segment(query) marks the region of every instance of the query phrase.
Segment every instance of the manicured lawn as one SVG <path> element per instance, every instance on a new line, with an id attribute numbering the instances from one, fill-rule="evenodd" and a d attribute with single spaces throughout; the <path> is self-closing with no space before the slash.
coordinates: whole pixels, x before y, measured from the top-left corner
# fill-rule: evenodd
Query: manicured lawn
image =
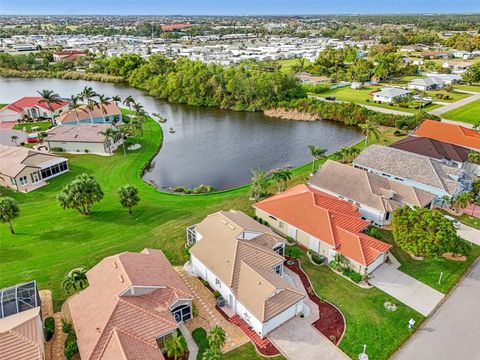
<path id="1" fill-rule="evenodd" d="M 476 217 L 472 216 L 468 214 L 463 214 L 459 216 L 453 215 L 454 214 L 449 214 L 449 215 L 454 217 L 464 224 L 477 229 L 480 230 L 480 219 Z"/>
<path id="2" fill-rule="evenodd" d="M 293 72 L 292 66 L 300 64 L 299 63 L 299 59 L 295 58 L 291 58 L 293 59 L 286 59 L 278 60 L 278 62 L 281 66 L 282 73 L 283 72 L 287 73 L 289 72 Z M 311 63 L 309 61 L 305 59 L 305 64 L 306 66 Z"/>
<path id="3" fill-rule="evenodd" d="M 418 109 L 407 108 L 403 108 L 397 105 L 390 106 L 389 104 L 383 103 L 379 104 L 373 102 L 373 96 L 371 93 L 378 90 L 384 86 L 366 86 L 365 88 L 358 90 L 351 89 L 348 85 L 347 87 L 339 88 L 324 92 L 320 95 L 314 95 L 323 97 L 328 96 L 335 96 L 337 100 L 350 102 L 377 107 L 406 112 L 410 113 L 414 113 Z M 440 105 L 432 104 L 422 109 L 427 110 L 432 110 Z"/>
<path id="4" fill-rule="evenodd" d="M 408 329 L 408 321 L 412 318 L 416 320 L 416 327 L 425 319 L 422 315 L 383 292 L 375 288 L 367 289 L 361 288 L 331 271 L 327 266 L 318 267 L 311 264 L 304 254 L 301 258 L 302 267 L 308 275 L 317 293 L 321 298 L 334 304 L 341 310 L 346 320 L 346 332 L 338 347 L 355 360 L 363 348 L 363 344 L 367 344 L 367 353 L 371 359 L 380 360 L 387 359 L 408 337 L 412 331 Z M 384 304 L 387 300 L 397 305 L 397 310 L 393 312 L 386 311 Z"/>
<path id="5" fill-rule="evenodd" d="M 253 344 L 250 342 L 233 350 L 223 355 L 223 359 L 228 360 L 262 360 L 266 359 L 277 360 L 286 360 L 286 358 L 282 356 L 272 357 L 264 357 L 258 354 Z"/>
<path id="6" fill-rule="evenodd" d="M 441 115 L 443 117 L 452 120 L 463 122 L 471 124 L 477 124 L 480 120 L 480 99 L 453 110 L 447 112 Z"/>
<path id="7" fill-rule="evenodd" d="M 480 92 L 480 84 L 475 84 L 473 85 L 454 85 L 454 89 L 456 89 L 468 91 Z"/>
<path id="8" fill-rule="evenodd" d="M 421 261 L 415 260 L 407 253 L 398 248 L 395 244 L 393 237 L 392 232 L 387 230 L 379 229 L 382 236 L 382 240 L 395 246 L 390 250 L 393 255 L 401 264 L 400 270 L 422 282 L 444 293 L 448 293 L 451 288 L 457 283 L 468 268 L 480 254 L 480 246 L 473 245 L 471 254 L 467 257 L 467 261 L 463 262 L 450 260 L 443 257 L 433 258 L 428 258 Z M 438 284 L 439 277 L 441 272 L 443 272 L 442 281 Z"/>
<path id="9" fill-rule="evenodd" d="M 27 132 L 30 132 L 32 127 L 39 127 L 39 131 L 44 131 L 48 129 L 52 124 L 51 121 L 41 121 L 43 122 L 28 123 L 16 124 L 13 128 L 13 129 L 18 130 L 23 130 L 25 127 L 25 131 Z"/>

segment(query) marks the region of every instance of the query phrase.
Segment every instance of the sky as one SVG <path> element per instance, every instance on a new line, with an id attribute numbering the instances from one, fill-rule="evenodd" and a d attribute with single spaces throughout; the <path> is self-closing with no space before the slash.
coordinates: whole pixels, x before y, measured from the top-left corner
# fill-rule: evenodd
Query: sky
<path id="1" fill-rule="evenodd" d="M 480 0 L 388 0 L 246 0 L 127 0 L 81 0 L 77 1 L 53 0 L 0 0 L 0 15 L 7 15 L 284 15 L 307 14 L 351 14 L 406 13 L 480 13 Z"/>

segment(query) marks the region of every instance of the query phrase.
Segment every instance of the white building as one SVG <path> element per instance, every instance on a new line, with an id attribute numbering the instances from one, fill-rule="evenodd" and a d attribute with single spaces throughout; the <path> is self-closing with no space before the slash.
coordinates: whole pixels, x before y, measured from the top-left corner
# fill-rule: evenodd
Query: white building
<path id="1" fill-rule="evenodd" d="M 411 92 L 400 88 L 382 88 L 381 90 L 373 94 L 373 100 L 381 102 L 390 103 L 394 102 L 409 95 L 410 93 Z"/>

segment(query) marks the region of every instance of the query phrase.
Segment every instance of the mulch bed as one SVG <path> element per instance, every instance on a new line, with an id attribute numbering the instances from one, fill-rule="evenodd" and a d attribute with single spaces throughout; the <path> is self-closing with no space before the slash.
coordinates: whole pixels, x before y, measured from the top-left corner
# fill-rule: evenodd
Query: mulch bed
<path id="1" fill-rule="evenodd" d="M 309 299 L 318 305 L 320 316 L 318 320 L 312 323 L 313 326 L 335 344 L 337 345 L 344 331 L 345 325 L 343 316 L 337 308 L 328 302 L 324 302 L 312 291 L 308 291 L 311 287 L 308 277 L 302 269 L 301 270 L 299 259 L 294 259 L 294 265 L 290 265 L 286 264 L 286 266 L 300 277 L 303 285 L 307 291 Z"/>
<path id="2" fill-rule="evenodd" d="M 189 355 L 189 351 L 187 350 L 185 354 L 181 357 L 177 358 L 177 360 L 188 360 Z M 163 355 L 165 359 L 166 360 L 174 360 L 174 358 L 172 357 L 168 357 L 166 353 L 163 354 Z"/>

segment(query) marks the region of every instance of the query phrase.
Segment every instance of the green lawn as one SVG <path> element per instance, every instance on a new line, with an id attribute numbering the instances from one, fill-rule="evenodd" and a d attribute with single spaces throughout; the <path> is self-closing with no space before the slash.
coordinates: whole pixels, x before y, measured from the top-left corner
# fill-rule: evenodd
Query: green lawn
<path id="1" fill-rule="evenodd" d="M 444 118 L 457 121 L 473 124 L 480 122 L 480 100 L 477 100 L 453 110 L 447 112 L 441 115 Z"/>
<path id="2" fill-rule="evenodd" d="M 480 92 L 480 84 L 476 84 L 472 85 L 454 85 L 454 89 L 469 91 Z"/>
<path id="3" fill-rule="evenodd" d="M 51 121 L 41 121 L 43 122 L 28 123 L 16 124 L 13 128 L 13 129 L 18 130 L 23 130 L 25 127 L 25 131 L 27 132 L 30 132 L 32 127 L 38 127 L 41 129 L 38 131 L 44 131 L 48 129 L 52 124 Z"/>
<path id="4" fill-rule="evenodd" d="M 281 66 L 281 71 L 286 73 L 291 72 L 293 71 L 292 67 L 299 64 L 299 59 L 297 58 L 293 58 L 291 59 L 286 59 L 278 60 L 278 62 Z M 311 63 L 311 62 L 305 59 L 305 64 L 306 66 Z"/>
<path id="5" fill-rule="evenodd" d="M 453 217 L 457 219 L 461 222 L 469 226 L 477 229 L 480 230 L 480 219 L 476 217 L 472 216 L 467 213 L 465 213 L 461 215 L 457 215 L 450 213 L 448 213 L 448 215 Z M 446 212 L 444 213 L 447 214 Z"/>
<path id="6" fill-rule="evenodd" d="M 264 357 L 258 354 L 253 344 L 250 342 L 233 350 L 227 353 L 223 354 L 223 359 L 228 360 L 262 360 L 266 359 L 277 360 L 285 360 L 286 358 L 282 356 L 272 357 Z"/>
<path id="7" fill-rule="evenodd" d="M 480 246 L 473 245 L 472 251 L 465 262 L 449 260 L 443 257 L 433 258 L 428 258 L 421 261 L 415 260 L 407 253 L 403 251 L 396 246 L 391 232 L 383 229 L 379 229 L 382 236 L 380 239 L 395 246 L 390 250 L 393 255 L 401 264 L 400 270 L 431 287 L 436 289 L 444 293 L 448 293 L 451 288 L 457 283 L 468 268 L 480 254 Z M 441 272 L 443 272 L 442 281 L 438 284 L 439 277 Z"/>
<path id="8" fill-rule="evenodd" d="M 363 348 L 363 344 L 367 344 L 367 353 L 371 359 L 380 360 L 386 359 L 407 339 L 411 332 L 408 328 L 408 321 L 412 318 L 416 320 L 416 327 L 425 319 L 422 315 L 383 292 L 375 288 L 367 289 L 361 288 L 333 272 L 326 266 L 319 267 L 312 265 L 304 254 L 301 258 L 303 268 L 308 275 L 317 293 L 321 298 L 334 304 L 341 310 L 346 320 L 346 332 L 338 347 L 355 360 Z M 396 304 L 398 308 L 395 312 L 390 312 L 383 307 L 386 300 Z"/>
<path id="9" fill-rule="evenodd" d="M 362 89 L 358 90 L 352 89 L 348 86 L 340 88 L 334 89 L 323 93 L 319 95 L 313 94 L 313 95 L 322 97 L 329 96 L 335 96 L 337 100 L 350 102 L 377 107 L 400 111 L 404 112 L 413 113 L 419 110 L 410 108 L 403 108 L 395 104 L 396 105 L 391 106 L 385 103 L 379 104 L 373 102 L 373 97 L 371 93 L 378 90 L 384 86 L 367 86 Z M 433 105 L 426 106 L 423 110 L 431 110 L 440 106 L 441 105 L 431 104 Z"/>

